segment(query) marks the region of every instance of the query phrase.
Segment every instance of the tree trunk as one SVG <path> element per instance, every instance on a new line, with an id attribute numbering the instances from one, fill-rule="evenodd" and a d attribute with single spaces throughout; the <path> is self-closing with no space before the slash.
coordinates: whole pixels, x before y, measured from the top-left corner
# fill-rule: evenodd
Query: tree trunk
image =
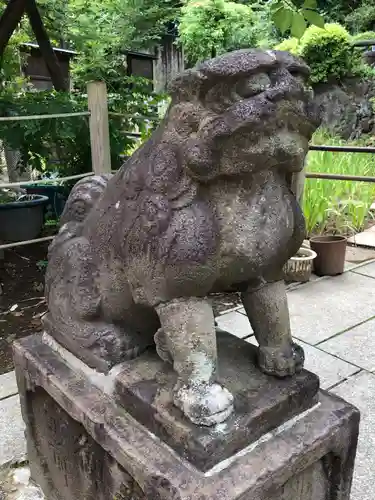
<path id="1" fill-rule="evenodd" d="M 2 15 L 0 19 L 0 59 L 2 58 L 5 49 L 13 33 L 21 19 L 25 11 L 26 0 L 10 0 Z"/>

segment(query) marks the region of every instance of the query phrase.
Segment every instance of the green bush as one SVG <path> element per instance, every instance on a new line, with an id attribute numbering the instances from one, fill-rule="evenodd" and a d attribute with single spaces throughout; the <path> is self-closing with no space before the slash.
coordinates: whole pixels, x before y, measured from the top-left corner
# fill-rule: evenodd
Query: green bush
<path id="1" fill-rule="evenodd" d="M 311 83 L 326 82 L 331 79 L 339 80 L 344 77 L 352 75 L 355 63 L 351 46 L 351 40 L 350 35 L 344 27 L 338 24 L 332 23 L 326 25 L 324 29 L 312 26 L 307 29 L 300 42 L 299 50 L 299 54 L 307 63 L 311 68 Z"/>
<path id="2" fill-rule="evenodd" d="M 368 75 L 368 69 L 361 59 L 361 55 L 353 50 L 352 45 L 352 38 L 348 31 L 341 25 L 334 23 L 330 23 L 325 25 L 324 29 L 314 26 L 310 26 L 305 32 L 301 39 L 290 38 L 275 47 L 276 49 L 289 51 L 303 58 L 311 69 L 311 74 L 310 79 L 313 84 L 326 82 L 332 80 L 339 81 L 346 77 L 361 75 Z"/>

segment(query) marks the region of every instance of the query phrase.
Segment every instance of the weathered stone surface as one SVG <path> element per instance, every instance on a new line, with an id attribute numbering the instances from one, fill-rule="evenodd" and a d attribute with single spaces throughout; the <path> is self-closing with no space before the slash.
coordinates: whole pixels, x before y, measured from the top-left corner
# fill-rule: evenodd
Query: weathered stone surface
<path id="1" fill-rule="evenodd" d="M 124 369 L 117 377 L 116 388 L 119 403 L 137 420 L 200 469 L 207 470 L 258 439 L 284 422 L 308 409 L 316 403 L 319 384 L 318 377 L 305 370 L 293 377 L 278 380 L 264 374 L 256 367 L 257 348 L 225 332 L 218 331 L 218 368 L 217 379 L 219 383 L 228 388 L 234 397 L 234 412 L 228 420 L 211 431 L 193 424 L 174 408 L 172 397 L 176 377 L 171 368 L 159 359 L 154 350 L 150 350 L 135 360 L 126 363 Z"/>
<path id="2" fill-rule="evenodd" d="M 225 331 L 227 331 L 239 338 L 244 338 L 254 333 L 246 315 L 236 311 L 231 311 L 233 312 L 226 313 L 220 316 L 216 317 L 216 320 L 218 327 Z"/>
<path id="3" fill-rule="evenodd" d="M 0 498 L 3 500 L 44 500 L 45 498 L 40 488 L 30 480 L 30 470 L 28 466 L 21 466 L 14 468 L 9 468 L 0 470 Z"/>
<path id="4" fill-rule="evenodd" d="M 375 372 L 375 340 L 374 336 L 375 332 L 375 318 L 344 332 L 337 336 L 319 345 L 320 348 L 327 352 L 335 355 L 343 359 L 371 372 Z"/>
<path id="5" fill-rule="evenodd" d="M 0 375 L 0 400 L 10 396 L 17 395 L 18 391 L 15 375 L 14 371 L 8 373 Z"/>
<path id="6" fill-rule="evenodd" d="M 374 417 L 375 411 L 375 375 L 367 372 L 361 372 L 335 388 L 334 391 L 339 397 L 344 397 L 352 404 L 359 408 L 361 415 L 360 429 L 352 492 L 351 496 L 351 500 L 371 500 L 375 497 L 373 492 L 375 481 L 375 461 L 374 457 L 375 441 Z"/>
<path id="7" fill-rule="evenodd" d="M 360 233 L 358 233 L 348 239 L 349 242 L 356 245 L 369 248 L 371 249 L 375 249 L 375 226 L 373 226 L 369 229 L 366 229 L 366 230 Z"/>
<path id="8" fill-rule="evenodd" d="M 112 397 L 93 385 L 81 371 L 74 370 L 55 352 L 38 337 L 31 337 L 15 343 L 15 362 L 28 443 L 28 451 L 33 479 L 41 484 L 47 499 L 69 500 L 81 498 L 137 500 L 326 500 L 334 492 L 334 500 L 349 500 L 358 431 L 359 415 L 356 409 L 338 398 L 321 393 L 318 404 L 305 413 L 277 428 L 240 452 L 203 473 L 196 468 L 136 421 L 122 408 L 116 405 Z M 214 429 L 203 428 L 208 436 Z M 223 423 L 215 427 L 218 432 Z"/>
<path id="9" fill-rule="evenodd" d="M 375 262 L 373 262 L 366 265 L 356 268 L 353 272 L 363 275 L 375 278 Z"/>
<path id="10" fill-rule="evenodd" d="M 324 343 L 317 348 L 302 341 L 299 341 L 305 353 L 306 357 L 305 369 L 310 371 L 318 376 L 320 381 L 320 387 L 327 390 L 333 386 L 345 380 L 352 375 L 359 371 L 359 367 L 347 362 L 324 351 Z M 257 343 L 254 336 L 250 337 L 245 340 L 257 346 Z M 336 341 L 341 342 L 337 338 Z"/>
<path id="11" fill-rule="evenodd" d="M 81 181 L 71 193 L 62 216 L 63 225 L 50 248 L 46 282 L 46 294 L 49 310 L 44 322 L 47 331 L 61 343 L 91 366 L 105 372 L 115 364 L 138 355 L 155 341 L 159 355 L 166 361 L 172 362 L 178 376 L 173 393 L 174 403 L 196 424 L 212 425 L 225 420 L 233 410 L 233 396 L 215 380 L 217 355 L 212 307 L 206 297 L 210 292 L 232 290 L 241 292 L 244 306 L 260 345 L 259 365 L 264 372 L 280 377 L 292 376 L 303 368 L 303 350 L 292 342 L 282 268 L 287 259 L 296 253 L 304 237 L 303 215 L 290 188 L 291 176 L 302 169 L 312 135 L 321 121 L 307 84 L 309 69 L 302 61 L 287 53 L 275 51 L 243 50 L 223 55 L 182 73 L 171 84 L 171 105 L 160 127 L 112 178 L 99 176 Z"/>
<path id="12" fill-rule="evenodd" d="M 349 263 L 357 265 L 355 266 L 360 266 L 358 269 L 366 262 L 375 261 L 375 249 L 363 248 L 363 247 L 347 245 L 346 252 L 346 260 Z"/>
<path id="13" fill-rule="evenodd" d="M 26 457 L 26 443 L 24 435 L 24 431 L 25 425 L 21 415 L 18 394 L 0 401 L 0 427 L 1 431 L 0 450 L 0 468 L 9 465 L 24 461 Z"/>
<path id="14" fill-rule="evenodd" d="M 374 279 L 351 272 L 347 272 L 332 279 L 323 279 L 295 289 L 288 294 L 288 300 L 293 336 L 310 344 L 317 344 L 347 329 L 352 328 L 374 315 Z"/>
<path id="15" fill-rule="evenodd" d="M 370 79 L 366 80 L 353 78 L 348 78 L 342 82 L 336 83 L 320 84 L 314 87 L 317 104 L 321 107 L 322 117 L 322 125 L 334 134 L 337 134 L 346 139 L 359 137 L 362 133 L 371 133 L 375 124 L 373 107 L 371 100 L 375 95 L 375 80 Z"/>

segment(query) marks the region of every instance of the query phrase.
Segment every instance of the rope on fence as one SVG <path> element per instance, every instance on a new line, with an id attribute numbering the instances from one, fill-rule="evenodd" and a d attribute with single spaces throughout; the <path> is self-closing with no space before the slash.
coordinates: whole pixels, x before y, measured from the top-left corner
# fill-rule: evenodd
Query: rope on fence
<path id="1" fill-rule="evenodd" d="M 88 173 L 80 174 L 75 175 L 66 177 L 49 179 L 46 179 L 34 181 L 27 181 L 27 180 L 19 182 L 9 183 L 1 183 L 0 185 L 0 189 L 5 188 L 19 187 L 25 185 L 37 185 L 42 183 L 44 184 L 48 183 L 49 184 L 51 183 L 65 181 L 78 179 L 95 174 L 92 172 L 88 172 Z"/>
<path id="2" fill-rule="evenodd" d="M 15 121 L 31 120 L 38 119 L 43 119 L 62 118 L 66 117 L 85 116 L 90 116 L 90 111 L 84 112 L 61 113 L 53 114 L 32 115 L 18 116 L 6 116 L 0 117 L 0 122 Z"/>
<path id="3" fill-rule="evenodd" d="M 36 239 L 23 241 L 5 244 L 1 244 L 0 246 L 0 250 L 8 249 L 10 248 L 27 245 L 51 240 L 55 237 L 53 236 L 50 236 L 46 237 L 38 238 Z"/>
<path id="4" fill-rule="evenodd" d="M 162 118 L 158 115 L 151 115 L 149 116 L 136 114 L 132 115 L 125 114 L 117 112 L 113 112 L 109 111 L 108 114 L 110 116 L 126 118 L 131 119 L 138 118 L 142 118 L 148 120 L 156 119 L 160 119 Z"/>

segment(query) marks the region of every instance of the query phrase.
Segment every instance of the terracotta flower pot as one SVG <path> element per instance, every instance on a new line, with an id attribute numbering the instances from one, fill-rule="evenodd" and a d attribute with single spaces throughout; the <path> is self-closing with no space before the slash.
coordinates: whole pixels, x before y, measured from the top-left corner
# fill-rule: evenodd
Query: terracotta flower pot
<path id="1" fill-rule="evenodd" d="M 314 270 L 316 275 L 323 276 L 333 276 L 341 274 L 344 272 L 347 238 L 343 236 L 322 235 L 324 236 L 318 236 L 310 238 L 310 245 L 312 250 L 316 252 L 317 256 L 314 261 Z"/>

